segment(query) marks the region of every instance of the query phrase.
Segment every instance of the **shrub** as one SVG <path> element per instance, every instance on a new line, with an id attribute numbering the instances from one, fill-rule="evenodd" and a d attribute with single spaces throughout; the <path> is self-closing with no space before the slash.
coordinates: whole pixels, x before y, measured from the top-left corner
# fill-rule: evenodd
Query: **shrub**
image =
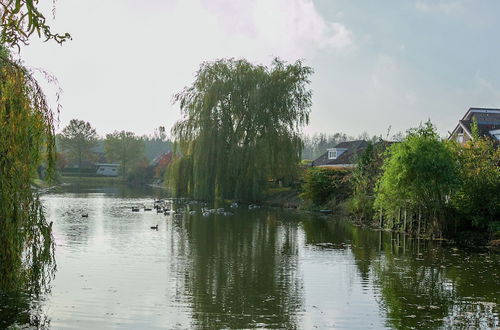
<path id="1" fill-rule="evenodd" d="M 475 137 L 463 146 L 456 144 L 451 145 L 459 164 L 459 174 L 460 184 L 458 188 L 452 196 L 452 204 L 458 215 L 465 223 L 466 229 L 473 228 L 494 232 L 500 229 L 500 149 L 494 147 L 493 140 L 479 137 L 476 132 Z"/>
<path id="2" fill-rule="evenodd" d="M 307 170 L 304 179 L 303 192 L 301 195 L 302 198 L 310 202 L 315 206 L 323 206 L 328 202 L 333 200 L 336 202 L 342 201 L 349 197 L 351 191 L 349 183 L 349 171 L 344 169 L 314 167 Z"/>
<path id="3" fill-rule="evenodd" d="M 383 173 L 377 184 L 375 204 L 376 210 L 380 210 L 386 218 L 388 227 L 401 226 L 402 210 L 408 211 L 417 222 L 417 235 L 421 232 L 421 228 L 429 234 L 439 236 L 441 235 L 446 216 L 445 211 L 448 205 L 448 200 L 457 183 L 457 168 L 454 155 L 444 142 L 440 140 L 432 124 L 428 122 L 423 126 L 409 131 L 407 138 L 403 142 L 392 145 L 388 150 L 388 156 L 383 165 Z"/>

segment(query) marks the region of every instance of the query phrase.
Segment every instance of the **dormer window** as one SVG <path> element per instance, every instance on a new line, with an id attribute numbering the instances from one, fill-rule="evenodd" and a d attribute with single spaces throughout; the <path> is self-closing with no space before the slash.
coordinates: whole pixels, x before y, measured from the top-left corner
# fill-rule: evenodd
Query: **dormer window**
<path id="1" fill-rule="evenodd" d="M 347 148 L 330 148 L 332 149 L 327 149 L 328 153 L 328 159 L 331 160 L 339 158 L 346 150 L 347 152 Z"/>

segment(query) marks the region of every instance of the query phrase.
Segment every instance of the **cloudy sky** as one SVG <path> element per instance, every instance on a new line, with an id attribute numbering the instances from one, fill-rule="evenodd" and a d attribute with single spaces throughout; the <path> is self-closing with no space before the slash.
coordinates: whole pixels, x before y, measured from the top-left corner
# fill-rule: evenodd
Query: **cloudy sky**
<path id="1" fill-rule="evenodd" d="M 152 133 L 157 126 L 171 127 L 180 116 L 178 106 L 171 104 L 172 95 L 191 83 L 200 62 L 222 58 L 245 58 L 256 63 L 269 64 L 275 56 L 291 62 L 301 58 L 315 70 L 311 86 L 314 94 L 310 125 L 304 129 L 306 133 L 323 132 L 327 133 L 344 132 L 353 136 L 363 132 L 385 136 L 390 125 L 393 133 L 413 127 L 430 118 L 442 134 L 453 129 L 457 121 L 469 107 L 500 107 L 500 64 L 499 51 L 500 21 L 496 19 L 500 6 L 499 1 L 449 0 L 388 0 L 384 1 L 314 0 L 57 0 L 55 21 L 51 21 L 54 31 L 71 33 L 74 39 L 62 46 L 34 41 L 20 52 L 27 66 L 44 69 L 57 77 L 63 92 L 59 131 L 73 118 L 87 120 L 102 134 L 124 129 L 143 134 Z"/>

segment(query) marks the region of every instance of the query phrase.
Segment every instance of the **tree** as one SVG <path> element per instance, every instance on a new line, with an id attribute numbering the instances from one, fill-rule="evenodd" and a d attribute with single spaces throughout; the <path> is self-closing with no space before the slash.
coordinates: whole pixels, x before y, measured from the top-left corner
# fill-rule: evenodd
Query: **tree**
<path id="1" fill-rule="evenodd" d="M 92 154 L 92 148 L 96 146 L 98 137 L 95 129 L 87 122 L 73 118 L 68 125 L 63 130 L 61 136 L 61 144 L 72 160 L 77 160 L 80 170 L 82 166 L 82 160 L 91 158 Z"/>
<path id="2" fill-rule="evenodd" d="M 40 87 L 30 71 L 11 58 L 9 52 L 0 45 L 0 142 L 0 203 L 0 291 L 7 290 L 14 291 L 20 288 L 26 288 L 35 295 L 49 278 L 45 272 L 53 263 L 53 244 L 50 225 L 46 222 L 38 195 L 32 188 L 32 177 L 40 163 L 45 163 L 50 176 L 55 163 L 54 116 Z"/>
<path id="3" fill-rule="evenodd" d="M 213 62 L 206 62 L 201 65 L 193 84 L 174 96 L 174 100 L 179 103 L 183 118 L 174 125 L 171 133 L 175 139 L 178 157 L 170 167 L 169 181 L 177 193 L 183 192 L 191 197 L 204 199 L 225 198 L 247 200 L 255 200 L 260 198 L 266 183 L 270 178 L 290 179 L 296 175 L 302 146 L 299 130 L 308 122 L 311 103 L 311 91 L 306 88 L 309 82 L 308 78 L 312 72 L 311 68 L 303 65 L 300 61 L 288 65 L 276 58 L 270 68 L 260 65 L 254 65 L 245 60 L 223 59 Z"/>
<path id="4" fill-rule="evenodd" d="M 120 162 L 121 166 L 121 172 L 122 176 L 125 176 L 129 167 L 143 160 L 144 156 L 144 142 L 132 132 L 120 131 L 116 131 L 111 134 L 107 134 L 104 143 L 106 156 L 110 162 Z"/>
<path id="5" fill-rule="evenodd" d="M 1 26 L 0 43 L 19 47 L 19 44 L 27 44 L 30 37 L 35 31 L 39 38 L 43 36 L 46 40 L 53 40 L 60 44 L 72 38 L 69 33 L 62 34 L 53 33 L 49 25 L 46 24 L 46 18 L 38 8 L 39 0 L 0 0 L 0 8 Z M 53 13 L 55 13 L 54 6 Z"/>
<path id="6" fill-rule="evenodd" d="M 460 217 L 465 220 L 467 227 L 471 227 L 489 232 L 500 231 L 500 149 L 496 147 L 491 139 L 482 137 L 477 133 L 477 124 L 473 124 L 473 138 L 463 146 L 456 143 L 451 143 L 451 147 L 458 160 L 459 166 L 459 171 L 460 185 L 452 196 L 452 202 L 455 209 Z"/>
<path id="7" fill-rule="evenodd" d="M 418 236 L 424 230 L 431 235 L 441 235 L 445 219 L 445 213 L 450 195 L 457 182 L 457 168 L 454 156 L 445 143 L 440 140 L 432 124 L 428 122 L 423 126 L 410 130 L 405 140 L 400 143 L 393 144 L 388 150 L 388 155 L 382 167 L 383 173 L 377 184 L 375 206 L 387 219 L 386 226 L 391 227 L 406 227 L 405 219 L 416 220 Z M 422 219 L 427 222 L 427 226 L 422 225 Z"/>
<path id="8" fill-rule="evenodd" d="M 352 173 L 351 181 L 353 193 L 350 202 L 350 213 L 359 221 L 369 221 L 373 219 L 374 213 L 373 205 L 374 201 L 375 189 L 376 184 L 380 177 L 385 156 L 385 151 L 389 144 L 389 143 L 381 140 L 375 143 L 369 140 L 365 150 L 361 153 L 356 162 L 356 166 Z"/>

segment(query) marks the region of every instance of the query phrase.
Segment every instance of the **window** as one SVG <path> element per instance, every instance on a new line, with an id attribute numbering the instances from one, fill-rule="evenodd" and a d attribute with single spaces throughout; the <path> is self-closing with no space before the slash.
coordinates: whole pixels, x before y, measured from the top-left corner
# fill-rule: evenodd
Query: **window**
<path id="1" fill-rule="evenodd" d="M 100 173 L 101 172 L 105 171 L 105 169 L 101 167 L 102 168 L 99 168 Z"/>
<path id="2" fill-rule="evenodd" d="M 331 149 L 333 150 L 328 150 L 328 159 L 336 159 L 337 157 L 337 150 L 335 149 Z"/>
<path id="3" fill-rule="evenodd" d="M 464 137 L 463 133 L 459 133 L 457 136 L 457 142 L 459 143 L 463 143 Z"/>
<path id="4" fill-rule="evenodd" d="M 500 129 L 495 129 L 497 130 L 493 130 L 489 132 L 491 135 L 499 141 L 500 141 Z"/>
<path id="5" fill-rule="evenodd" d="M 116 171 L 116 169 L 114 168 L 110 169 L 113 171 Z"/>

